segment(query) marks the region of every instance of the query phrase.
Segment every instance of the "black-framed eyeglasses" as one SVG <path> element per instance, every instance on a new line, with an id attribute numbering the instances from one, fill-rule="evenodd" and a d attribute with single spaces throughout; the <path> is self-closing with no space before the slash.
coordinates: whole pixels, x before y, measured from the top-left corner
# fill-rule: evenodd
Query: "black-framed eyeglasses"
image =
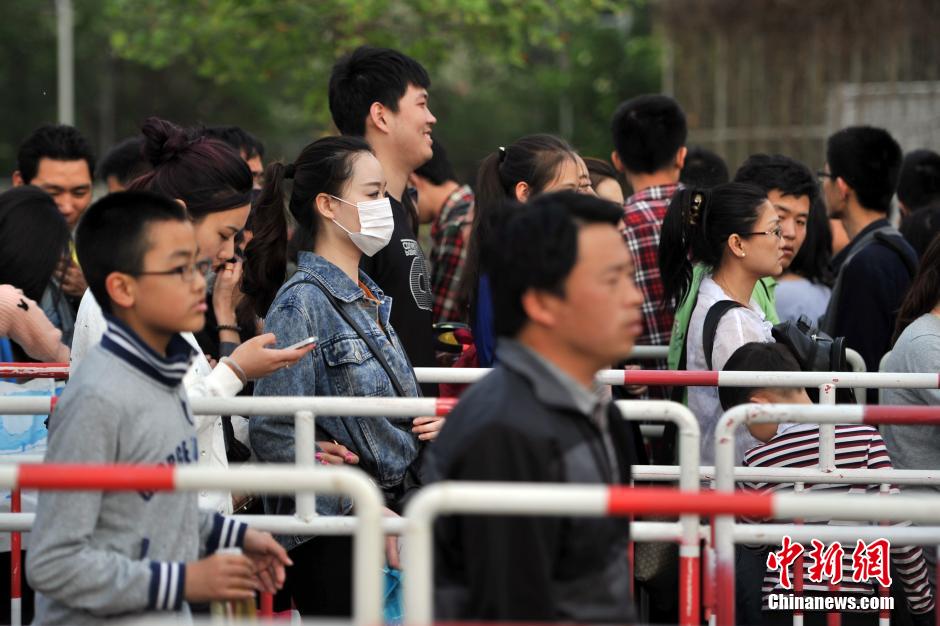
<path id="1" fill-rule="evenodd" d="M 204 275 L 212 268 L 212 261 L 208 259 L 203 259 L 192 264 L 186 265 L 182 265 L 172 269 L 161 271 L 141 271 L 133 273 L 131 275 L 140 276 L 144 275 L 165 276 L 178 275 L 184 283 L 192 283 L 197 275 Z"/>
<path id="2" fill-rule="evenodd" d="M 779 239 L 783 239 L 782 228 L 778 226 L 774 229 L 766 231 L 757 231 L 753 232 L 745 233 L 746 236 L 761 235 L 773 236 Z"/>
<path id="3" fill-rule="evenodd" d="M 821 170 L 816 172 L 817 177 L 822 178 L 834 179 L 835 177 L 829 172 L 821 171 Z"/>

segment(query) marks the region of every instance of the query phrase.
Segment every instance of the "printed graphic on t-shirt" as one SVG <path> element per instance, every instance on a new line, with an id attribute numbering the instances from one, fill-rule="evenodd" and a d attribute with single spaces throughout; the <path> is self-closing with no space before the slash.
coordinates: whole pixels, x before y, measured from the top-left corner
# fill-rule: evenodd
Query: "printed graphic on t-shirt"
<path id="1" fill-rule="evenodd" d="M 410 283 L 412 296 L 418 308 L 422 310 L 431 311 L 433 303 L 433 296 L 430 285 L 430 273 L 426 259 L 420 247 L 416 241 L 411 239 L 400 239 L 406 256 L 412 257 L 410 272 Z"/>

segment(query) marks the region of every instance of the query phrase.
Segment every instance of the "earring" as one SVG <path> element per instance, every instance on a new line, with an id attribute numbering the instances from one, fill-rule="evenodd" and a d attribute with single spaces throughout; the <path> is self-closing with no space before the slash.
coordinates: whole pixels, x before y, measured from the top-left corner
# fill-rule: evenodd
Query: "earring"
<path id="1" fill-rule="evenodd" d="M 740 256 L 742 258 L 744 258 L 746 256 L 746 252 L 742 252 Z"/>

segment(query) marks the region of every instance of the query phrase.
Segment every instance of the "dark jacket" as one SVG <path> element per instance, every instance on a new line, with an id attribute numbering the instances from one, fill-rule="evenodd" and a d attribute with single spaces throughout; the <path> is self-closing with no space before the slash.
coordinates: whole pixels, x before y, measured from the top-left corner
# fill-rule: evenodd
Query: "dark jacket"
<path id="1" fill-rule="evenodd" d="M 568 621 L 578 622 L 628 622 L 633 616 L 627 555 L 629 523 L 625 518 L 453 516 L 441 519 L 435 528 L 436 619 L 449 620 Z M 437 441 L 429 448 L 436 476 L 443 480 L 510 481 L 604 484 L 627 483 L 638 453 L 638 429 L 626 422 L 612 404 L 595 415 L 610 435 L 606 442 L 601 430 L 541 359 L 517 343 L 500 343 L 498 364 L 490 374 L 468 390 L 450 416 Z"/>
<path id="2" fill-rule="evenodd" d="M 880 219 L 865 228 L 832 260 L 833 268 L 837 273 L 836 283 L 822 329 L 833 336 L 845 336 L 847 347 L 854 349 L 864 358 L 868 372 L 877 372 L 881 358 L 889 350 L 898 311 L 911 283 L 912 276 L 901 254 L 916 268 L 917 260 L 916 253 L 886 219 Z M 868 403 L 877 403 L 877 390 L 869 390 Z"/>

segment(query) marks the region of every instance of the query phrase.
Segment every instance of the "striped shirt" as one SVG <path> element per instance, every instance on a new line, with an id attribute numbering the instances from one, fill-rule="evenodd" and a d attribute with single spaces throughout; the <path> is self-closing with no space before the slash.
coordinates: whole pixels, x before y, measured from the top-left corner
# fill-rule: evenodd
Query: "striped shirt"
<path id="1" fill-rule="evenodd" d="M 765 444 L 753 448 L 745 454 L 743 465 L 756 468 L 814 468 L 818 465 L 820 444 L 818 426 L 813 424 L 781 424 L 778 434 Z M 865 425 L 836 425 L 835 430 L 835 464 L 837 469 L 857 469 L 890 470 L 892 465 L 884 443 L 876 428 Z M 891 549 L 892 573 L 901 579 L 910 610 L 914 613 L 922 613 L 934 609 L 934 598 L 928 579 L 926 565 L 921 547 L 893 545 Z M 839 594 L 876 595 L 877 591 L 874 582 L 854 582 L 852 556 L 855 545 L 843 545 L 845 552 L 843 559 L 843 577 L 839 590 Z M 805 483 L 805 491 L 876 497 L 889 494 L 879 494 L 879 485 L 819 484 Z M 740 485 L 743 490 L 768 494 L 788 493 L 794 490 L 794 483 L 745 482 Z M 808 595 L 829 593 L 828 581 L 814 582 L 809 578 L 809 566 L 812 560 L 807 556 L 812 547 L 806 544 L 804 556 L 804 590 Z M 763 607 L 768 610 L 768 594 L 787 592 L 780 584 L 780 571 L 767 569 L 763 584 Z M 805 518 L 805 524 L 858 525 L 858 522 Z M 898 494 L 898 488 L 891 486 L 890 494 Z M 900 522 L 896 526 L 909 526 L 911 522 Z M 785 524 L 791 520 L 778 520 Z M 752 523 L 758 520 L 744 520 Z"/>

